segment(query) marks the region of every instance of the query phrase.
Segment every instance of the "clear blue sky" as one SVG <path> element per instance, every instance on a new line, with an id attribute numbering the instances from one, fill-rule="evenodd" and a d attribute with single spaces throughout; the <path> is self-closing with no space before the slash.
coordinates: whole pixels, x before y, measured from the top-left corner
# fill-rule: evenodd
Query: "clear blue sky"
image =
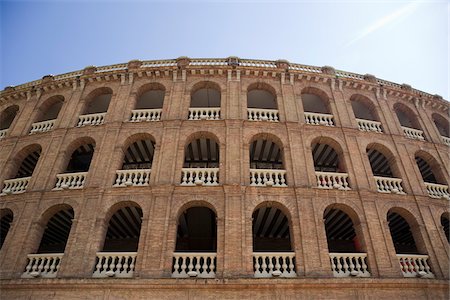
<path id="1" fill-rule="evenodd" d="M 84 68 L 89 65 L 104 65 L 126 62 L 132 59 L 150 60 L 183 56 L 198 57 L 223 57 L 234 56 L 274 60 L 283 58 L 293 62 L 319 66 L 330 65 L 338 69 L 365 74 L 370 73 L 380 78 L 400 83 L 407 83 L 418 89 L 449 99 L 449 18 L 450 6 L 447 1 L 309 1 L 138 1 L 1 1 L 1 68 L 0 89 L 38 79 L 47 74 L 59 74 Z"/>

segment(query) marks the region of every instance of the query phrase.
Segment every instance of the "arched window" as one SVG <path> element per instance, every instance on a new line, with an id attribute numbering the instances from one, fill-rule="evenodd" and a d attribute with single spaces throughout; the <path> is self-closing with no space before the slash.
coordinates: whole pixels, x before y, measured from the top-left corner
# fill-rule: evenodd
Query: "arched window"
<path id="1" fill-rule="evenodd" d="M 95 142 L 93 140 L 82 144 L 72 152 L 71 156 L 64 173 L 57 175 L 57 181 L 54 190 L 67 189 L 74 189 L 83 188 L 85 183 L 86 176 L 89 170 L 90 166 L 94 153 L 95 146 Z"/>
<path id="2" fill-rule="evenodd" d="M 366 131 L 383 132 L 382 127 L 380 122 L 374 105 L 371 100 L 366 97 L 361 95 L 355 94 L 350 97 L 350 99 L 353 111 L 358 124 L 358 128 L 362 131 Z"/>
<path id="3" fill-rule="evenodd" d="M 64 102 L 64 96 L 54 96 L 47 100 L 39 109 L 38 116 L 37 114 L 36 122 L 33 123 L 31 128 L 30 133 L 31 134 L 42 132 L 46 132 L 52 130 L 59 113 Z"/>
<path id="4" fill-rule="evenodd" d="M 287 186 L 286 175 L 283 159 L 283 148 L 280 142 L 276 142 L 269 138 L 260 136 L 253 139 L 250 145 L 249 153 L 250 159 L 250 186 L 266 186 L 283 187 Z"/>
<path id="5" fill-rule="evenodd" d="M 1 209 L 0 212 L 0 249 L 2 248 L 5 241 L 10 228 L 13 221 L 13 212 L 9 209 Z"/>
<path id="6" fill-rule="evenodd" d="M 77 125 L 79 127 L 89 125 L 100 125 L 104 123 L 104 119 L 110 103 L 112 96 L 113 91 L 109 88 L 99 88 L 91 93 L 87 98 L 84 108 L 83 113 L 79 118 Z"/>
<path id="7" fill-rule="evenodd" d="M 188 120 L 219 120 L 220 118 L 221 95 L 220 88 L 217 84 L 210 82 L 202 82 L 195 86 L 191 95 L 191 99 Z"/>
<path id="8" fill-rule="evenodd" d="M 447 240 L 450 244 L 450 235 L 449 220 L 448 213 L 445 213 L 441 215 L 441 224 L 443 232 L 444 233 Z"/>
<path id="9" fill-rule="evenodd" d="M 141 208 L 136 205 L 127 205 L 116 210 L 109 220 L 108 227 L 101 253 L 97 251 L 97 259 L 93 274 L 93 277 L 132 277 L 134 272 L 134 268 L 136 260 L 143 214 Z"/>
<path id="10" fill-rule="evenodd" d="M 255 210 L 252 216 L 253 250 L 253 261 L 255 277 L 296 277 L 295 262 L 295 254 L 291 245 L 290 228 L 290 221 L 286 215 L 278 208 L 268 206 L 259 208 Z"/>
<path id="11" fill-rule="evenodd" d="M 379 145 L 369 145 L 366 150 L 369 160 L 371 168 L 377 187 L 377 191 L 382 193 L 386 193 L 405 194 L 402 184 L 402 180 L 398 177 L 397 179 L 398 173 L 392 153 L 383 147 Z"/>
<path id="12" fill-rule="evenodd" d="M 201 137 L 193 140 L 188 144 L 186 145 L 184 153 L 184 162 L 182 172 L 181 185 L 219 185 L 219 151 L 220 149 L 218 144 L 214 139 L 207 137 Z"/>
<path id="13" fill-rule="evenodd" d="M 260 83 L 255 83 L 257 84 L 250 85 L 247 92 L 247 100 L 248 120 L 253 121 L 266 121 L 279 122 L 279 117 L 277 103 L 276 94 L 275 90 L 270 86 L 266 84 Z"/>
<path id="14" fill-rule="evenodd" d="M 329 100 L 327 94 L 323 91 L 319 89 L 312 87 L 307 87 L 302 90 L 301 97 L 305 116 L 305 120 L 306 124 L 314 125 L 335 126 L 334 119 L 329 106 Z"/>
<path id="15" fill-rule="evenodd" d="M 450 124 L 448 120 L 439 114 L 435 113 L 432 116 L 435 125 L 438 130 L 442 140 L 446 145 L 450 146 L 450 132 L 449 134 L 450 128 Z"/>
<path id="16" fill-rule="evenodd" d="M 161 117 L 163 105 L 165 94 L 165 89 L 163 85 L 155 83 L 151 83 L 143 86 L 139 91 L 137 95 L 137 98 L 134 110 L 133 109 L 130 121 L 132 122 L 151 121 L 159 121 Z"/>
<path id="17" fill-rule="evenodd" d="M 426 187 L 429 196 L 433 198 L 445 198 L 450 199 L 450 194 L 448 190 L 448 186 L 446 183 L 439 164 L 432 156 L 425 152 L 419 151 L 415 156 L 416 163 Z"/>
<path id="18" fill-rule="evenodd" d="M 16 116 L 19 109 L 19 106 L 15 105 L 12 105 L 4 110 L 0 115 L 0 138 L 2 138 L 7 135 L 6 134 L 7 131 L 10 127 Z"/>
<path id="19" fill-rule="evenodd" d="M 27 188 L 32 175 L 40 157 L 42 149 L 40 145 L 34 144 L 19 152 L 19 153 L 15 159 L 16 165 L 18 166 L 12 179 L 4 180 L 4 186 L 2 190 L 2 194 L 16 194 L 25 192 Z"/>
<path id="20" fill-rule="evenodd" d="M 149 184 L 149 180 L 155 148 L 155 142 L 151 139 L 141 139 L 135 141 L 129 146 L 125 152 L 121 169 L 116 171 L 116 180 L 114 186 L 145 186 Z"/>
<path id="21" fill-rule="evenodd" d="M 398 119 L 402 127 L 402 129 L 406 137 L 410 138 L 424 141 L 425 139 L 423 132 L 420 127 L 418 119 L 415 113 L 409 108 L 405 105 L 400 103 L 394 104 L 394 109 Z"/>
<path id="22" fill-rule="evenodd" d="M 328 247 L 333 274 L 336 277 L 346 277 L 350 276 L 365 277 L 370 277 L 370 272 L 368 271 L 367 256 L 363 248 L 362 237 L 359 237 L 355 229 L 355 226 L 352 219 L 343 210 L 329 206 L 324 210 L 324 221 Z"/>
<path id="23" fill-rule="evenodd" d="M 317 183 L 318 188 L 327 189 L 349 190 L 350 186 L 348 178 L 348 173 L 346 173 L 345 166 L 341 158 L 342 151 L 336 142 L 331 140 L 321 140 L 320 138 L 314 140 L 311 147 Z"/>
<path id="24" fill-rule="evenodd" d="M 181 213 L 178 219 L 177 235 L 175 251 L 173 260 L 172 273 L 172 277 L 178 278 L 187 277 L 214 278 L 216 270 L 217 233 L 216 220 L 216 215 L 210 208 L 200 206 L 198 207 L 192 207 Z"/>
<path id="25" fill-rule="evenodd" d="M 418 226 L 412 229 L 410 224 L 399 211 L 391 209 L 387 215 L 388 224 L 394 246 L 404 277 L 414 277 L 433 278 L 434 276 L 428 263 L 428 254 L 427 256 L 423 244 L 422 240 L 420 246 L 416 243 L 418 238 L 422 239 Z M 409 219 L 413 219 L 412 215 L 408 215 Z"/>
<path id="26" fill-rule="evenodd" d="M 48 220 L 45 226 L 43 226 L 43 232 L 39 246 L 36 254 L 28 254 L 28 263 L 22 277 L 25 278 L 41 277 L 50 278 L 56 277 L 62 258 L 63 260 L 64 253 L 71 229 L 74 212 L 70 206 L 65 206 L 54 213 Z"/>

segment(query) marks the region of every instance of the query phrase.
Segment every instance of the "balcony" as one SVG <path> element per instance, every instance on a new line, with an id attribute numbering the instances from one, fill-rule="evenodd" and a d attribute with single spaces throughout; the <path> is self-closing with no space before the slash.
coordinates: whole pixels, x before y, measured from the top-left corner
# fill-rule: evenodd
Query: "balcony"
<path id="1" fill-rule="evenodd" d="M 250 169 L 250 186 L 257 186 L 262 187 L 266 186 L 271 187 L 271 186 L 276 187 L 287 187 L 286 174 L 286 170 L 268 169 Z"/>
<path id="2" fill-rule="evenodd" d="M 324 172 L 319 172 L 315 171 L 317 183 L 317 187 L 321 189 L 329 189 L 348 190 L 352 190 L 349 186 L 348 179 L 348 174 L 346 173 Z"/>
<path id="3" fill-rule="evenodd" d="M 106 278 L 110 277 L 123 278 L 129 278 L 133 277 L 136 262 L 137 252 L 96 252 L 97 260 L 95 268 L 92 277 L 97 278 Z"/>
<path id="4" fill-rule="evenodd" d="M 8 129 L 2 129 L 4 130 L 0 130 L 0 139 L 4 138 L 6 136 Z"/>
<path id="5" fill-rule="evenodd" d="M 148 186 L 149 184 L 150 172 L 151 174 L 151 169 L 134 169 L 130 170 L 117 170 L 116 173 L 116 180 L 113 186 L 116 187 L 140 186 Z"/>
<path id="6" fill-rule="evenodd" d="M 284 277 L 295 277 L 297 276 L 295 268 L 295 253 L 291 252 L 253 252 L 254 272 L 254 277 L 257 278 Z"/>
<path id="7" fill-rule="evenodd" d="M 88 114 L 79 116 L 79 121 L 78 119 L 77 127 L 81 127 L 90 125 L 93 126 L 100 125 L 104 123 L 106 112 L 102 112 L 104 113 L 100 113 Z"/>
<path id="8" fill-rule="evenodd" d="M 193 252 L 185 253 L 177 252 L 173 254 L 173 258 L 172 278 L 186 278 L 190 277 L 205 278 L 215 278 L 216 266 L 216 253 L 191 253 Z"/>
<path id="9" fill-rule="evenodd" d="M 450 194 L 448 190 L 448 185 L 444 185 L 431 183 L 425 182 L 425 184 L 428 194 L 431 198 L 444 198 L 448 200 L 450 200 Z"/>
<path id="10" fill-rule="evenodd" d="M 441 136 L 442 140 L 445 145 L 450 146 L 450 138 L 445 136 Z M 0 132 L 0 139 L 1 137 L 1 130 Z"/>
<path id="11" fill-rule="evenodd" d="M 55 120 L 47 120 L 49 121 L 45 121 L 33 123 L 30 131 L 30 135 L 33 134 L 37 133 L 41 133 L 45 132 L 50 131 L 53 129 L 55 122 Z"/>
<path id="12" fill-rule="evenodd" d="M 65 253 L 59 253 L 51 254 L 30 254 L 26 257 L 28 257 L 28 263 L 24 272 L 21 276 L 23 278 L 34 278 L 38 277 L 47 278 L 55 278 L 59 269 L 61 260 Z"/>
<path id="13" fill-rule="evenodd" d="M 31 176 L 29 177 L 25 177 L 13 179 L 4 180 L 4 187 L 0 195 L 14 194 L 18 194 L 23 193 L 25 192 L 31 178 Z"/>
<path id="14" fill-rule="evenodd" d="M 279 122 L 279 117 L 278 110 L 276 109 L 271 109 L 253 108 L 249 108 L 247 109 L 248 115 L 248 120 L 253 121 L 262 121 Z"/>
<path id="15" fill-rule="evenodd" d="M 412 139 L 423 141 L 425 141 L 424 135 L 422 130 L 415 129 L 407 127 L 402 126 L 403 131 L 406 137 Z"/>
<path id="16" fill-rule="evenodd" d="M 139 109 L 135 110 L 132 110 L 132 114 L 130 120 L 130 122 L 143 122 L 156 121 L 160 121 L 162 112 L 162 109 Z"/>
<path id="17" fill-rule="evenodd" d="M 373 132 L 382 133 L 383 131 L 382 127 L 381 122 L 368 120 L 362 119 L 356 119 L 358 126 L 358 127 L 360 131 Z"/>
<path id="18" fill-rule="evenodd" d="M 404 277 L 411 277 L 430 278 L 434 278 L 434 274 L 432 273 L 427 261 L 429 257 L 426 255 L 402 254 L 396 254 Z"/>
<path id="19" fill-rule="evenodd" d="M 378 176 L 374 176 L 377 187 L 377 191 L 381 193 L 383 193 L 405 194 L 405 193 L 402 186 L 402 179 L 396 178 L 384 177 Z"/>
<path id="20" fill-rule="evenodd" d="M 215 186 L 219 184 L 219 168 L 182 168 L 182 174 L 181 185 L 186 186 Z"/>
<path id="21" fill-rule="evenodd" d="M 189 108 L 189 114 L 188 119 L 191 120 L 219 120 L 220 118 L 220 107 L 200 107 L 192 108 L 193 107 Z"/>
<path id="22" fill-rule="evenodd" d="M 367 253 L 329 253 L 332 271 L 334 277 L 370 277 L 371 275 L 368 269 L 367 262 L 366 264 L 367 257 Z"/>
<path id="23" fill-rule="evenodd" d="M 334 119 L 333 115 L 327 114 L 315 113 L 309 112 L 305 112 L 305 120 L 306 124 L 313 125 L 333 126 L 335 126 L 334 121 Z"/>
<path id="24" fill-rule="evenodd" d="M 89 172 L 78 172 L 76 173 L 71 173 L 57 174 L 57 181 L 54 189 L 52 190 L 74 189 L 80 189 L 84 188 L 84 185 L 86 177 L 88 173 Z"/>

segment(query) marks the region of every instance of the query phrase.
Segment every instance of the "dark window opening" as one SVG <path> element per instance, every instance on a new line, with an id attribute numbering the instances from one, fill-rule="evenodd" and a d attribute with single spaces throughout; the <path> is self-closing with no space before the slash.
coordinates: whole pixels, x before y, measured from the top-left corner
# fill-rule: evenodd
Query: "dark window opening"
<path id="1" fill-rule="evenodd" d="M 419 254 L 411 229 L 407 221 L 403 217 L 398 214 L 394 212 L 389 212 L 387 217 L 390 231 L 396 252 L 398 254 Z"/>
<path id="2" fill-rule="evenodd" d="M 250 91 L 247 93 L 247 102 L 248 108 L 272 109 L 275 110 L 277 109 L 277 105 L 275 96 L 271 93 L 265 90 L 259 89 L 255 89 Z"/>
<path id="3" fill-rule="evenodd" d="M 211 209 L 204 207 L 191 207 L 181 214 L 178 220 L 177 236 L 176 247 L 175 251 L 180 252 L 216 252 L 217 246 L 217 238 L 216 215 Z"/>
<path id="4" fill-rule="evenodd" d="M 122 170 L 139 169 L 151 169 L 155 148 L 155 144 L 152 140 L 149 139 L 145 140 L 139 140 L 130 145 L 126 151 L 123 161 L 122 166 Z"/>
<path id="5" fill-rule="evenodd" d="M 67 167 L 66 172 L 66 173 L 87 172 L 89 171 L 89 169 L 94 152 L 95 144 L 84 144 L 78 148 L 73 152 L 70 160 Z"/>
<path id="6" fill-rule="evenodd" d="M 0 222 L 0 249 L 1 249 L 4 243 L 12 223 L 13 219 L 13 212 L 8 209 L 4 209 L 0 214 L 1 215 Z"/>
<path id="7" fill-rule="evenodd" d="M 219 145 L 214 140 L 207 138 L 200 138 L 195 140 L 188 144 L 185 148 L 185 158 L 183 168 L 219 168 Z"/>
<path id="8" fill-rule="evenodd" d="M 314 167 L 316 172 L 344 172 L 340 165 L 339 157 L 336 151 L 330 146 L 325 144 L 316 143 L 312 145 L 312 151 L 314 163 Z"/>
<path id="9" fill-rule="evenodd" d="M 27 156 L 22 162 L 19 168 L 15 177 L 16 178 L 31 177 L 37 164 L 41 153 L 41 149 L 37 149 L 39 150 L 34 151 Z"/>
<path id="10" fill-rule="evenodd" d="M 142 109 L 161 109 L 163 106 L 165 91 L 163 90 L 150 90 L 146 92 L 145 92 L 138 98 L 135 109 L 139 110 Z"/>
<path id="11" fill-rule="evenodd" d="M 72 221 L 74 217 L 74 212 L 72 208 L 68 208 L 59 211 L 50 218 L 48 222 L 42 237 L 37 253 L 64 253 L 72 225 Z"/>
<path id="12" fill-rule="evenodd" d="M 418 157 L 416 156 L 415 158 L 417 165 L 419 169 L 424 182 L 437 184 L 438 182 L 433 172 L 431 167 L 425 160 L 420 157 Z"/>
<path id="13" fill-rule="evenodd" d="M 250 169 L 284 169 L 283 162 L 283 156 L 282 149 L 275 143 L 269 140 L 265 139 L 259 139 L 252 142 L 250 146 Z"/>
<path id="14" fill-rule="evenodd" d="M 253 252 L 288 252 L 292 251 L 290 236 L 289 220 L 282 211 L 274 207 L 263 207 L 256 210 L 252 215 L 253 221 L 252 227 L 253 237 Z"/>
<path id="15" fill-rule="evenodd" d="M 368 149 L 367 152 L 373 175 L 375 176 L 388 177 L 393 178 L 393 173 L 388 160 L 382 153 L 374 149 Z"/>
<path id="16" fill-rule="evenodd" d="M 327 208 L 324 214 L 324 218 L 326 234 L 327 237 L 328 249 L 330 253 L 357 253 L 364 252 L 361 247 L 361 244 L 357 237 L 352 220 L 350 218 L 343 210 Z"/>

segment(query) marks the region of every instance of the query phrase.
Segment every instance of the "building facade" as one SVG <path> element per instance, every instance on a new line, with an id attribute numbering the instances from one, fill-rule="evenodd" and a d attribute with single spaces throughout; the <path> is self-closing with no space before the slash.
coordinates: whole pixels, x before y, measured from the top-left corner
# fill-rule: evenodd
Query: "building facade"
<path id="1" fill-rule="evenodd" d="M 331 67 L 315 67 L 279 61 L 248 60 L 231 57 L 224 59 L 193 59 L 182 57 L 174 60 L 138 61 L 102 67 L 88 67 L 83 70 L 56 76 L 48 75 L 39 80 L 6 89 L 0 93 L 0 141 L 1 293 L 4 299 L 136 299 L 185 297 L 190 299 L 283 298 L 410 298 L 447 299 L 449 290 L 449 103 L 440 97 L 374 77 L 335 70 Z"/>

